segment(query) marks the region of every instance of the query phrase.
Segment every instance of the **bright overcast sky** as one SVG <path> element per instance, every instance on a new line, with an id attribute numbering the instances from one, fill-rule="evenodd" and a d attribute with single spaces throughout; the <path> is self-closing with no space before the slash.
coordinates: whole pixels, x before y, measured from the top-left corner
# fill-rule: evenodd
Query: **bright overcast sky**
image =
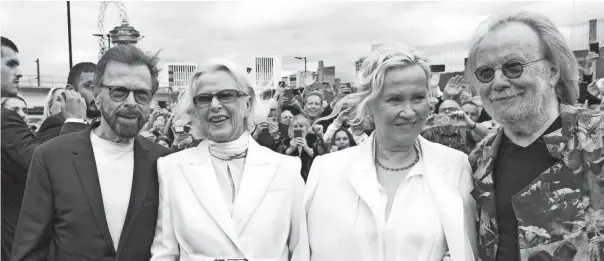
<path id="1" fill-rule="evenodd" d="M 204 63 L 212 58 L 226 58 L 239 63 L 243 66 L 251 66 L 251 56 L 276 53 L 283 56 L 284 72 L 303 70 L 304 63 L 292 57 L 297 56 L 307 56 L 309 70 L 315 70 L 318 60 L 324 60 L 326 66 L 336 65 L 336 76 L 346 81 L 352 78 L 355 59 L 370 51 L 371 44 L 382 42 L 397 42 L 416 47 L 468 40 L 481 21 L 490 16 L 521 11 L 532 11 L 541 13 L 551 18 L 559 26 L 575 24 L 596 18 L 604 20 L 604 2 L 370 2 L 278 1 L 264 2 L 124 2 L 131 24 L 145 36 L 137 46 L 149 51 L 162 50 L 160 57 L 162 61 Z M 41 75 L 67 77 L 69 67 L 67 31 L 66 2 L 0 2 L 1 34 L 13 40 L 21 51 L 21 67 L 25 75 L 36 75 L 35 59 L 39 57 L 41 66 Z M 96 61 L 98 52 L 97 38 L 91 35 L 97 32 L 97 19 L 101 2 L 71 2 L 73 56 L 74 64 L 83 61 Z M 106 12 L 105 33 L 120 23 L 117 8 L 111 4 Z"/>

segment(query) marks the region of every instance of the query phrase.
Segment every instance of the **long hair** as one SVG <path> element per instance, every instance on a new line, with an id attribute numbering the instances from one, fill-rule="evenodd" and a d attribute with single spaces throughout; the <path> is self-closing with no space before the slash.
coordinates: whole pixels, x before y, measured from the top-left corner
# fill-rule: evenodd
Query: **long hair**
<path id="1" fill-rule="evenodd" d="M 349 140 L 349 147 L 353 147 L 358 145 L 357 144 L 352 134 L 348 130 L 344 128 L 341 128 L 334 132 L 334 133 L 331 138 L 330 147 L 329 145 L 329 149 L 330 151 L 332 147 L 335 146 L 335 140 L 337 133 L 342 132 L 342 131 L 345 132 Z"/>
<path id="2" fill-rule="evenodd" d="M 237 65 L 229 61 L 223 60 L 214 61 L 202 69 L 194 73 L 189 82 L 189 85 L 180 99 L 176 107 L 176 114 L 192 122 L 193 128 L 198 130 L 203 137 L 208 135 L 205 133 L 201 133 L 201 116 L 197 114 L 197 110 L 193 102 L 194 97 L 202 86 L 198 78 L 207 73 L 221 71 L 228 73 L 235 79 L 237 88 L 242 92 L 248 94 L 250 105 L 250 116 L 244 120 L 244 129 L 251 132 L 255 127 L 254 121 L 251 119 L 255 112 L 257 100 L 256 94 L 252 85 L 246 73 Z"/>
<path id="3" fill-rule="evenodd" d="M 44 104 L 43 117 L 46 118 L 53 115 L 50 115 L 50 108 L 53 101 L 53 97 L 55 92 L 59 90 L 65 90 L 65 88 L 63 87 L 54 87 L 49 91 L 45 99 Z"/>
<path id="4" fill-rule="evenodd" d="M 352 108 L 350 113 L 351 119 L 351 124 L 364 124 L 371 127 L 374 123 L 369 114 L 369 105 L 379 96 L 383 89 L 384 85 L 384 80 L 387 73 L 394 69 L 405 68 L 414 65 L 419 65 L 424 72 L 426 77 L 426 88 L 429 89 L 428 84 L 431 74 L 429 66 L 426 59 L 416 51 L 406 46 L 401 46 L 394 50 L 386 50 L 373 52 L 364 60 L 360 70 L 360 75 L 355 85 L 358 87 L 358 92 L 346 95 L 336 103 L 331 114 L 322 118 L 316 120 L 315 123 L 336 117 L 342 110 L 349 106 Z"/>
<path id="5" fill-rule="evenodd" d="M 551 64 L 559 70 L 559 79 L 555 87 L 556 94 L 560 103 L 573 105 L 577 102 L 579 95 L 578 79 L 579 80 L 577 69 L 578 64 L 573 52 L 562 34 L 550 19 L 539 14 L 524 12 L 506 16 L 500 18 L 487 21 L 480 26 L 471 44 L 465 76 L 466 79 L 476 80 L 474 72 L 477 66 L 477 52 L 480 45 L 486 35 L 501 28 L 510 23 L 521 23 L 531 28 L 538 36 L 541 42 L 543 55 Z"/>

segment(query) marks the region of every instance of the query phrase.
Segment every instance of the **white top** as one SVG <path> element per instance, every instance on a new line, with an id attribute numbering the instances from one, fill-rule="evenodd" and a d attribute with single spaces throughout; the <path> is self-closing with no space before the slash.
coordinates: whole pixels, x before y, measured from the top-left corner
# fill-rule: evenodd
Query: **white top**
<path id="1" fill-rule="evenodd" d="M 425 181 L 423 161 L 421 157 L 417 164 L 411 168 L 391 199 L 391 209 L 387 208 L 389 198 L 385 188 L 380 184 L 380 202 L 383 209 L 382 215 L 377 223 L 384 250 L 383 260 L 410 261 L 441 261 L 447 250 L 447 246 L 438 211 Z"/>
<path id="2" fill-rule="evenodd" d="M 231 216 L 232 216 L 234 203 L 240 187 L 243 175 L 245 164 L 245 157 L 228 160 L 223 160 L 243 153 L 247 150 L 250 138 L 249 133 L 244 132 L 239 138 L 233 141 L 224 143 L 218 143 L 208 140 L 208 145 L 211 159 L 216 175 L 217 180 L 222 192 L 224 201 Z"/>
<path id="3" fill-rule="evenodd" d="M 96 164 L 103 202 L 107 223 L 115 249 L 117 250 L 121 234 L 125 220 L 129 204 L 131 193 L 134 168 L 134 157 L 133 140 L 128 144 L 123 144 L 111 142 L 100 138 L 92 131 L 90 137 Z"/>

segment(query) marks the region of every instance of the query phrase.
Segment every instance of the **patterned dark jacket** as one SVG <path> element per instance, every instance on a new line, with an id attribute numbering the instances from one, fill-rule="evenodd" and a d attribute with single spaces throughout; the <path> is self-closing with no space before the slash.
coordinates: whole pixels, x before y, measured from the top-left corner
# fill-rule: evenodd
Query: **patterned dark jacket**
<path id="1" fill-rule="evenodd" d="M 555 261 L 604 261 L 604 147 L 603 143 L 604 129 L 604 112 L 581 109 L 566 105 L 560 105 L 562 128 L 543 137 L 550 154 L 559 161 L 511 198 L 518 223 L 518 235 L 521 260 L 526 261 L 550 260 Z M 503 132 L 501 127 L 496 133 L 485 138 L 469 156 L 474 173 L 475 188 L 471 195 L 476 199 L 479 222 L 478 235 L 478 243 L 479 255 L 482 261 L 494 261 L 498 245 L 498 229 L 495 210 L 493 174 L 495 160 Z"/>

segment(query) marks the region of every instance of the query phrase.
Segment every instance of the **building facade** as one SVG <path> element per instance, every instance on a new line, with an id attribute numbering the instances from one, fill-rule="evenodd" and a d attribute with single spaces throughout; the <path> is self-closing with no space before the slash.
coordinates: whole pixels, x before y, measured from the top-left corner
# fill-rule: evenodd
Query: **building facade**
<path id="1" fill-rule="evenodd" d="M 254 57 L 253 65 L 250 72 L 251 79 L 254 84 L 256 89 L 262 91 L 266 89 L 274 89 L 278 88 L 278 84 L 282 77 L 283 64 L 282 63 L 282 57 L 279 55 L 268 55 L 264 56 L 260 56 Z"/>
<path id="2" fill-rule="evenodd" d="M 188 85 L 190 79 L 198 67 L 196 63 L 182 63 L 168 62 L 163 64 L 162 69 L 159 76 L 158 75 L 160 87 L 171 87 L 176 90 L 184 88 Z"/>

